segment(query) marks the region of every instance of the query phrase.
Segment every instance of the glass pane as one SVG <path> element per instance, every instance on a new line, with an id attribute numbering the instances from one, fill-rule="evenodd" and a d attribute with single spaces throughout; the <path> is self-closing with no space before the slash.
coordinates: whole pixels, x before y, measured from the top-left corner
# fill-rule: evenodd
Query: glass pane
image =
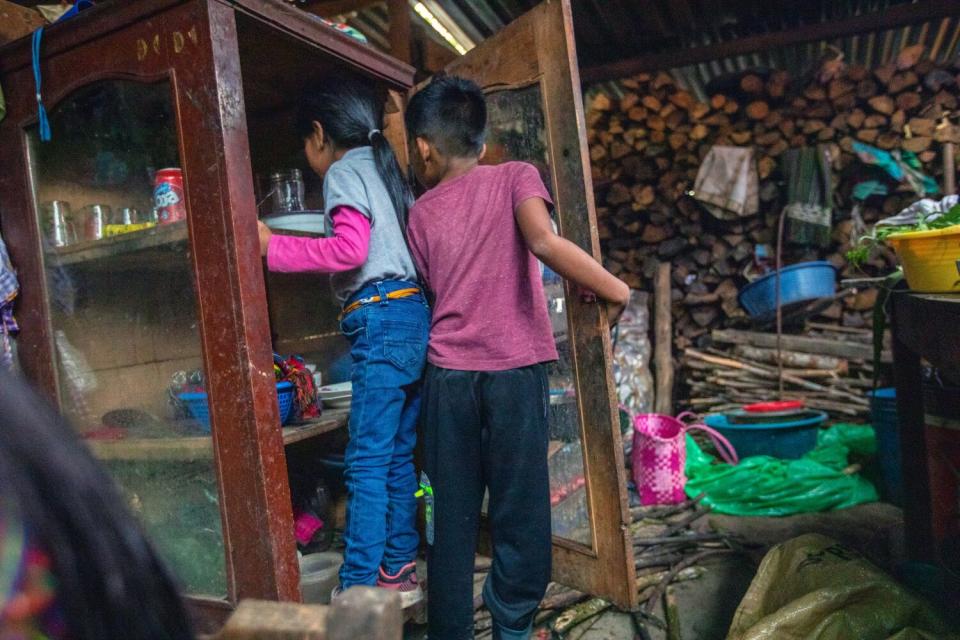
<path id="1" fill-rule="evenodd" d="M 189 593 L 226 596 L 225 558 L 209 424 L 202 419 L 205 402 L 197 310 L 170 83 L 145 84 L 128 81 L 104 81 L 78 90 L 50 112 L 52 141 L 41 142 L 36 127 L 27 130 L 33 184 L 41 230 L 61 408 L 107 467 L 159 550 Z"/>
<path id="2" fill-rule="evenodd" d="M 560 360 L 550 365 L 550 439 L 549 458 L 553 535 L 588 545 L 592 544 L 581 437 L 581 429 L 571 348 L 568 338 L 568 319 L 563 280 L 544 267 L 544 284 Z M 488 95 L 489 133 L 486 161 L 496 163 L 512 160 L 521 160 L 536 165 L 548 189 L 552 186 L 548 155 L 542 97 L 539 84 L 521 89 L 499 91 Z"/>

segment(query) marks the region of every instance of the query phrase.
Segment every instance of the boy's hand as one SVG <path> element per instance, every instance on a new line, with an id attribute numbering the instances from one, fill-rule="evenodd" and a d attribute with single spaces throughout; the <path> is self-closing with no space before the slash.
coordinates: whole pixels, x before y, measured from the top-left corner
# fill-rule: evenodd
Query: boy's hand
<path id="1" fill-rule="evenodd" d="M 270 239 L 273 236 L 272 232 L 263 222 L 258 220 L 258 227 L 260 250 L 261 256 L 266 256 Z"/>

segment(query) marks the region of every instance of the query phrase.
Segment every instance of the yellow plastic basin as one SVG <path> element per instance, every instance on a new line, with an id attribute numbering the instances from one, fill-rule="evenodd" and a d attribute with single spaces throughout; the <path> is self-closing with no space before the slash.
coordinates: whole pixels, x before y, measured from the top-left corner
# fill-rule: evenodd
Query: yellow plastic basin
<path id="1" fill-rule="evenodd" d="M 893 246 L 902 265 L 907 283 L 913 291 L 928 293 L 943 293 L 960 292 L 960 225 L 955 225 L 944 229 L 898 233 L 888 237 L 887 241 Z"/>

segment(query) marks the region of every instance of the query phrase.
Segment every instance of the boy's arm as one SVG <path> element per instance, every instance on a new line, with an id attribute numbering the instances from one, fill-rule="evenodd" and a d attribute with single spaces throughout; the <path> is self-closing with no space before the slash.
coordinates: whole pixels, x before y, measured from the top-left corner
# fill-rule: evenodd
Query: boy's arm
<path id="1" fill-rule="evenodd" d="M 566 279 L 594 293 L 611 305 L 610 316 L 611 324 L 617 319 L 630 299 L 630 289 L 626 284 L 608 272 L 591 256 L 573 243 L 555 233 L 544 200 L 538 197 L 531 197 L 522 201 L 516 208 L 516 219 L 528 247 L 535 256 L 554 271 Z"/>

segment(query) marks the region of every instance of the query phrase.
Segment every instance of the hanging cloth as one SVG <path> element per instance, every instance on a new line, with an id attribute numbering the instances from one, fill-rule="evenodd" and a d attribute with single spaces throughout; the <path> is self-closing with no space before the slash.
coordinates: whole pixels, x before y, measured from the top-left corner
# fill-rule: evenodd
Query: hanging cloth
<path id="1" fill-rule="evenodd" d="M 713 146 L 709 151 L 700 166 L 696 179 L 692 196 L 703 204 L 712 215 L 722 220 L 730 220 L 755 215 L 759 210 L 759 180 L 754 160 L 754 151 L 752 147 Z"/>
<path id="2" fill-rule="evenodd" d="M 0 236 L 0 371 L 9 371 L 13 368 L 12 337 L 19 329 L 13 314 L 13 302 L 19 292 L 19 283 L 2 238 Z"/>
<path id="3" fill-rule="evenodd" d="M 922 173 L 919 169 L 921 164 L 914 153 L 907 151 L 903 152 L 897 151 L 888 152 L 857 141 L 854 141 L 853 148 L 859 159 L 866 164 L 876 166 L 883 170 L 894 180 L 907 183 L 916 194 L 921 197 L 927 195 L 939 193 L 940 189 L 935 179 Z"/>
<path id="4" fill-rule="evenodd" d="M 829 246 L 831 239 L 832 209 L 833 196 L 829 154 L 825 147 L 804 147 L 785 151 L 783 159 L 783 169 L 787 184 L 787 194 L 785 238 L 795 244 L 825 247 Z"/>

